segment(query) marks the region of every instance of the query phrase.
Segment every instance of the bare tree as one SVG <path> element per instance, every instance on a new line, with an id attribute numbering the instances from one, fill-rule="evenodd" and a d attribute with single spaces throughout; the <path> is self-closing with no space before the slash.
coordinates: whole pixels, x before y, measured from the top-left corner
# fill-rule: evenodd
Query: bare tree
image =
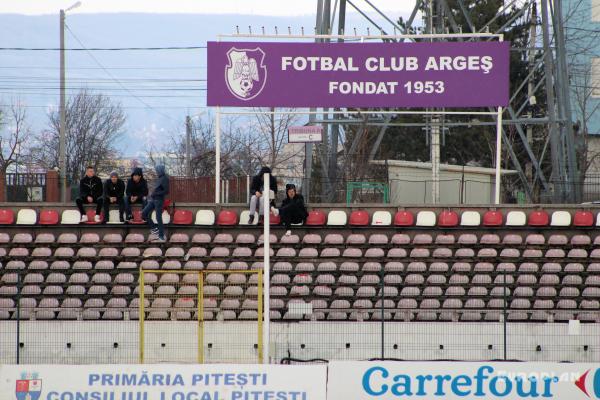
<path id="1" fill-rule="evenodd" d="M 69 98 L 66 105 L 66 131 L 67 179 L 73 182 L 77 181 L 84 172 L 86 165 L 91 165 L 98 169 L 109 169 L 114 166 L 114 161 L 119 154 L 116 148 L 116 142 L 121 138 L 126 118 L 120 104 L 112 101 L 109 97 L 102 94 L 96 94 L 84 89 L 74 96 Z M 38 136 L 33 154 L 35 161 L 47 168 L 52 168 L 59 165 L 59 137 L 60 115 L 59 110 L 51 110 L 48 115 L 48 128 Z"/>
<path id="2" fill-rule="evenodd" d="M 31 130 L 27 120 L 27 114 L 26 109 L 21 101 L 16 100 L 11 102 L 9 110 L 1 113 L 4 119 L 5 117 L 4 125 L 6 125 L 6 133 L 0 132 L 0 172 L 5 173 L 11 165 L 16 164 L 20 155 L 26 150 L 25 145 L 30 137 Z"/>

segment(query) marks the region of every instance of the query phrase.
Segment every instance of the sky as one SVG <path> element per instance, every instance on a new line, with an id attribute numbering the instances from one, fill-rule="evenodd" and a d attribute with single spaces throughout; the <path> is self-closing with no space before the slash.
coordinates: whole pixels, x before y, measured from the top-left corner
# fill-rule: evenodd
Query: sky
<path id="1" fill-rule="evenodd" d="M 267 33 L 273 33 L 276 26 L 280 33 L 290 29 L 292 33 L 309 32 L 314 28 L 317 0 L 245 0 L 241 1 L 227 0 L 82 0 L 81 6 L 67 13 L 66 48 L 205 46 L 207 41 L 215 40 L 218 34 L 233 33 L 238 25 L 244 33 L 250 25 L 254 33 L 260 32 L 263 26 Z M 120 51 L 67 51 L 66 58 L 67 97 L 83 88 L 110 96 L 112 100 L 121 104 L 127 116 L 124 136 L 118 147 L 126 157 L 142 156 L 149 147 L 160 147 L 174 134 L 183 134 L 185 115 L 202 115 L 203 120 L 211 117 L 213 111 L 206 107 L 206 49 L 184 50 Z M 35 133 L 47 127 L 49 111 L 57 108 L 59 96 L 59 60 L 57 51 L 22 51 L 0 50 L 0 108 L 16 100 L 26 105 L 30 124 Z M 0 47 L 58 48 L 58 9 L 71 6 L 75 0 L 0 0 Z M 414 1 L 370 0 L 387 11 L 390 18 L 408 17 Z M 359 34 L 367 34 L 368 21 L 348 8 L 346 23 L 347 31 L 356 29 Z M 355 5 L 370 9 L 364 0 L 353 0 Z M 371 14 L 372 18 L 383 24 L 382 17 Z M 7 125 L 0 132 L 6 134 Z"/>
<path id="2" fill-rule="evenodd" d="M 82 5 L 71 11 L 75 13 L 112 13 L 133 12 L 156 13 L 212 14 L 236 14 L 278 16 L 289 16 L 314 15 L 316 6 L 316 0 L 211 0 L 82 0 Z M 77 0 L 0 0 L 0 10 L 4 13 L 13 13 L 29 15 L 54 14 L 58 9 L 70 7 Z M 380 10 L 386 12 L 411 11 L 414 2 L 405 0 L 371 0 Z M 355 5 L 368 10 L 368 4 L 363 0 L 355 0 Z M 349 5 L 349 11 L 353 11 Z"/>

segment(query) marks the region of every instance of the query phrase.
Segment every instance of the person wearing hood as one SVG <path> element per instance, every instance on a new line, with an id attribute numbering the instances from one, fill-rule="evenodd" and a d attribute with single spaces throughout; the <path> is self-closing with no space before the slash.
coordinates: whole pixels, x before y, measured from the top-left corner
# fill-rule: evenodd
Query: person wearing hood
<path id="1" fill-rule="evenodd" d="M 270 174 L 269 185 L 270 190 L 273 191 L 275 197 L 277 193 L 277 181 L 275 177 L 271 173 L 271 169 L 265 166 L 261 168 L 261 169 L 258 175 L 254 176 L 250 188 L 251 199 L 250 202 L 250 214 L 248 223 L 251 225 L 254 221 L 257 205 L 259 202 L 259 215 L 264 215 L 264 209 L 263 202 L 259 200 L 261 200 L 263 194 L 264 186 L 264 180 L 263 176 L 267 173 Z"/>
<path id="2" fill-rule="evenodd" d="M 169 178 L 166 173 L 164 165 L 157 165 L 155 169 L 157 176 L 155 185 L 147 204 L 142 211 L 142 218 L 150 225 L 151 232 L 148 238 L 148 241 L 160 243 L 165 242 L 164 225 L 163 226 L 162 214 L 165 198 L 169 193 Z M 155 211 L 156 218 L 156 222 L 155 224 L 151 217 L 152 211 Z"/>
<path id="3" fill-rule="evenodd" d="M 286 229 L 285 235 L 288 236 L 291 234 L 290 227 L 291 224 L 305 223 L 308 213 L 304 203 L 303 195 L 296 193 L 296 188 L 294 184 L 286 184 L 286 197 L 279 208 L 272 207 L 271 210 L 274 215 L 280 215 L 281 221 L 284 225 Z"/>
<path id="4" fill-rule="evenodd" d="M 143 176 L 142 168 L 137 167 L 134 168 L 126 186 L 125 195 L 125 204 L 126 220 L 130 222 L 133 218 L 131 207 L 132 204 L 142 204 L 142 209 L 147 205 L 148 187 L 147 182 Z"/>
<path id="5" fill-rule="evenodd" d="M 110 175 L 110 178 L 105 181 L 104 186 L 104 222 L 108 221 L 109 217 L 109 209 L 111 204 L 115 204 L 118 205 L 119 213 L 119 221 L 124 222 L 123 214 L 124 212 L 124 197 L 125 185 L 122 179 L 120 179 L 117 172 L 113 171 Z"/>
<path id="6" fill-rule="evenodd" d="M 101 218 L 100 216 L 103 204 L 103 187 L 101 179 L 95 175 L 94 166 L 87 166 L 86 169 L 85 176 L 80 180 L 79 191 L 79 196 L 76 200 L 76 204 L 81 216 L 81 222 L 83 223 L 89 221 L 82 204 L 96 204 L 96 209 L 95 222 L 100 222 Z"/>

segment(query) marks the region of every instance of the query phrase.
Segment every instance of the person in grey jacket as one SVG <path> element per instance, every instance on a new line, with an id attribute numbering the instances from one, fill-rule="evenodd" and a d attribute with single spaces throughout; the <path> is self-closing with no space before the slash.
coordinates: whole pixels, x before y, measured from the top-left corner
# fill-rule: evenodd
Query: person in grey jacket
<path id="1" fill-rule="evenodd" d="M 148 224 L 150 226 L 151 232 L 148 238 L 148 241 L 161 243 L 165 241 L 164 227 L 162 217 L 163 206 L 166 197 L 169 193 L 169 178 L 166 173 L 164 165 L 157 165 L 155 169 L 157 176 L 155 185 L 146 205 L 142 212 L 142 217 Z M 156 219 L 156 223 L 151 219 L 152 211 L 155 211 Z"/>

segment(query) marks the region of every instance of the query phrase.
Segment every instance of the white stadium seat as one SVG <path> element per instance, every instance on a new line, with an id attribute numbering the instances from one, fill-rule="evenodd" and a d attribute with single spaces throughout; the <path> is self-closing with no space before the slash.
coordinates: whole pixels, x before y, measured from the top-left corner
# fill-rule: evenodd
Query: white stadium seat
<path id="1" fill-rule="evenodd" d="M 327 220 L 327 225 L 330 226 L 342 226 L 346 225 L 347 221 L 347 215 L 344 211 L 338 210 L 333 210 L 329 212 Z"/>
<path id="2" fill-rule="evenodd" d="M 436 216 L 434 212 L 432 211 L 421 211 L 417 213 L 416 226 L 435 226 L 436 222 Z"/>
<path id="3" fill-rule="evenodd" d="M 481 222 L 481 218 L 480 214 L 476 211 L 466 211 L 462 213 L 460 225 L 463 226 L 479 226 Z"/>
<path id="4" fill-rule="evenodd" d="M 552 213 L 551 220 L 551 226 L 560 226 L 567 227 L 571 225 L 571 214 L 567 211 L 556 211 Z"/>
<path id="5" fill-rule="evenodd" d="M 81 216 L 78 210 L 66 210 L 62 212 L 61 219 L 61 224 L 79 224 L 81 219 Z"/>
<path id="6" fill-rule="evenodd" d="M 525 226 L 526 224 L 526 214 L 522 211 L 511 211 L 507 213 L 506 222 L 505 226 Z"/>
<path id="7" fill-rule="evenodd" d="M 373 214 L 371 226 L 390 226 L 392 222 L 392 216 L 390 212 L 386 211 L 377 211 Z"/>
<path id="8" fill-rule="evenodd" d="M 211 210 L 199 210 L 196 214 L 195 221 L 195 225 L 214 225 L 215 221 L 215 213 Z"/>
<path id="9" fill-rule="evenodd" d="M 32 225 L 36 224 L 37 220 L 37 214 L 35 210 L 31 209 L 21 209 L 18 211 L 16 223 L 18 225 Z"/>

